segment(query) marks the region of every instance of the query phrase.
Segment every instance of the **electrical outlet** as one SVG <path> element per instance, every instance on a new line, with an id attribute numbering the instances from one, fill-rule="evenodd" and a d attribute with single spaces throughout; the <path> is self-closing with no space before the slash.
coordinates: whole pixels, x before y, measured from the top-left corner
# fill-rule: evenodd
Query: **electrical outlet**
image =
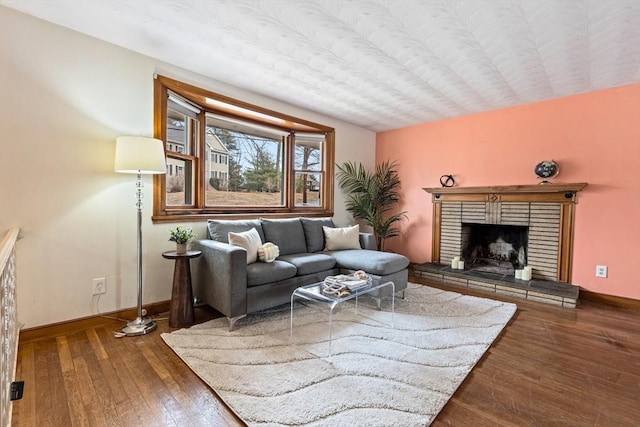
<path id="1" fill-rule="evenodd" d="M 94 278 L 93 281 L 93 295 L 105 294 L 106 292 L 106 279 L 107 278 L 104 277 L 100 278 Z"/>
<path id="2" fill-rule="evenodd" d="M 603 265 L 596 265 L 596 271 L 595 276 L 598 277 L 603 278 L 607 278 L 608 271 L 608 267 Z"/>

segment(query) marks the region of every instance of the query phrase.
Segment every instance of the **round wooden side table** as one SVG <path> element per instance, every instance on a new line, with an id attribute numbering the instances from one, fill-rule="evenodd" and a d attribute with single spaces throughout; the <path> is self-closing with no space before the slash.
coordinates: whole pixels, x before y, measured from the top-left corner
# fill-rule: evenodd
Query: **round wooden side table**
<path id="1" fill-rule="evenodd" d="M 193 305 L 193 296 L 190 266 L 190 259 L 200 257 L 201 251 L 190 250 L 185 253 L 180 254 L 175 251 L 162 252 L 162 256 L 167 259 L 175 259 L 172 293 L 170 304 L 169 326 L 176 328 L 188 327 L 194 324 L 195 320 Z"/>

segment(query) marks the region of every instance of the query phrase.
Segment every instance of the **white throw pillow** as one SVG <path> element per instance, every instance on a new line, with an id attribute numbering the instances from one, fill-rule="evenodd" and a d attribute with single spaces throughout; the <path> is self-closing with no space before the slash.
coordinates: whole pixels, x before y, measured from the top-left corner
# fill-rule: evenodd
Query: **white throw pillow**
<path id="1" fill-rule="evenodd" d="M 323 230 L 325 237 L 325 250 L 361 249 L 359 238 L 359 226 L 357 224 L 351 227 L 335 228 L 323 226 Z"/>
<path id="2" fill-rule="evenodd" d="M 273 262 L 279 255 L 279 247 L 271 242 L 268 242 L 259 247 L 258 252 L 258 257 L 259 261 L 269 263 Z"/>
<path id="3" fill-rule="evenodd" d="M 230 232 L 228 234 L 228 240 L 230 244 L 242 247 L 247 251 L 247 265 L 256 262 L 258 257 L 258 250 L 262 243 L 259 233 L 255 228 L 253 228 L 247 231 L 238 233 Z"/>

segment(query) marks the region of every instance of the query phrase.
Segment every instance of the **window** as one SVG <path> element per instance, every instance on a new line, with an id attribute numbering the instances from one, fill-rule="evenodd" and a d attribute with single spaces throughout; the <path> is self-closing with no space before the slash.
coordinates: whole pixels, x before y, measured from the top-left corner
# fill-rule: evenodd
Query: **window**
<path id="1" fill-rule="evenodd" d="M 186 219 L 209 218 L 217 215 L 249 217 L 270 216 L 333 216 L 333 186 L 334 130 L 328 127 L 258 107 L 164 77 L 158 76 L 155 81 L 155 136 L 165 141 L 167 161 L 167 174 L 154 176 L 154 221 L 177 221 Z"/>
<path id="2" fill-rule="evenodd" d="M 322 166 L 322 154 L 325 141 L 323 137 L 315 134 L 303 134 L 301 133 L 296 135 L 296 139 L 294 152 L 295 160 L 294 164 L 295 170 L 296 188 L 295 192 L 296 196 L 296 206 L 318 206 L 320 202 L 322 175 L 321 164 Z"/>

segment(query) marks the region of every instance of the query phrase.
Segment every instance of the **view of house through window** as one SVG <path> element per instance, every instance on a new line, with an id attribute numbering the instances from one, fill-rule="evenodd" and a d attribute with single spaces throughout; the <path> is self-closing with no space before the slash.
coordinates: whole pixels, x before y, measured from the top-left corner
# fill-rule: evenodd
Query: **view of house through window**
<path id="1" fill-rule="evenodd" d="M 199 124 L 198 115 L 201 111 L 180 101 L 177 97 L 171 96 L 168 101 L 166 127 L 166 136 L 167 172 L 166 179 L 167 205 L 174 206 L 192 205 L 195 197 L 194 172 L 199 136 Z"/>
<path id="2" fill-rule="evenodd" d="M 334 133 L 333 129 L 278 114 L 265 114 L 259 107 L 251 108 L 244 103 L 234 104 L 227 99 L 223 101 L 211 99 L 215 94 L 200 90 L 181 91 L 182 87 L 171 87 L 172 80 L 160 77 L 160 89 L 155 92 L 167 97 L 165 104 L 156 99 L 156 114 L 160 113 L 158 105 L 166 105 L 162 114 L 162 136 L 166 143 L 167 174 L 155 183 L 163 187 L 164 199 L 154 200 L 154 218 L 177 215 L 263 213 L 330 214 L 333 207 L 331 199 L 333 176 L 333 153 Z"/>
<path id="3" fill-rule="evenodd" d="M 283 190 L 285 165 L 284 156 L 285 143 L 289 134 L 233 121 L 207 113 L 206 122 L 206 148 L 211 154 L 211 160 L 206 167 L 209 184 L 206 188 L 205 206 L 284 206 L 285 202 Z"/>

